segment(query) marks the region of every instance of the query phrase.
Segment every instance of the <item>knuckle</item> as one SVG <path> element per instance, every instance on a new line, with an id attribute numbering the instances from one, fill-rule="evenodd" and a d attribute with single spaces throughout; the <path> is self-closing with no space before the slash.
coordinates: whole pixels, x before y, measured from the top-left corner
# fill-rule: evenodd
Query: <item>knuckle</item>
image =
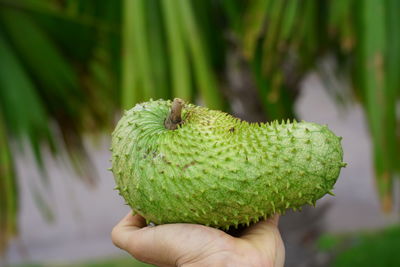
<path id="1" fill-rule="evenodd" d="M 120 237 L 120 230 L 118 226 L 116 226 L 112 229 L 111 234 L 111 239 L 114 245 L 120 248 L 122 248 Z"/>

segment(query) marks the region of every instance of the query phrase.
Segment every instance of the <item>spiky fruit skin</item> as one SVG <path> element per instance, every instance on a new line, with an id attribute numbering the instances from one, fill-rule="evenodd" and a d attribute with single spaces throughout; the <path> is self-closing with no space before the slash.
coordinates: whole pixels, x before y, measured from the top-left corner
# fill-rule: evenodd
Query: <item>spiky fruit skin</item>
<path id="1" fill-rule="evenodd" d="M 183 123 L 175 130 L 165 129 L 164 122 L 170 111 L 171 101 L 158 100 L 138 104 L 124 114 L 113 133 L 112 142 L 112 169 L 119 192 L 134 211 L 140 214 L 149 221 L 159 224 L 181 222 L 202 224 L 225 229 L 240 224 L 248 224 L 277 213 L 281 213 L 290 208 L 297 209 L 307 203 L 312 204 L 332 189 L 343 166 L 342 158 L 343 154 L 340 139 L 325 126 L 307 122 L 295 123 L 249 123 L 233 117 L 226 113 L 188 104 L 183 107 L 182 114 Z"/>

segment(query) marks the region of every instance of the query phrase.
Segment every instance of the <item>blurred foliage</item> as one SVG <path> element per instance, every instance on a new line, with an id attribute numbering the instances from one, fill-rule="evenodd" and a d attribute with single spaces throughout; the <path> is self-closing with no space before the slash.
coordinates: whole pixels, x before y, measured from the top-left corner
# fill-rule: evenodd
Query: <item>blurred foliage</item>
<path id="1" fill-rule="evenodd" d="M 41 149 L 45 147 L 54 153 L 65 147 L 76 170 L 89 185 L 95 183 L 95 175 L 83 145 L 83 133 L 94 133 L 112 128 L 115 111 L 132 107 L 136 103 L 151 98 L 169 98 L 178 97 L 198 102 L 215 109 L 229 109 L 222 89 L 230 85 L 226 78 L 232 50 L 239 51 L 239 56 L 258 91 L 259 99 L 268 120 L 295 117 L 293 107 L 304 77 L 311 71 L 317 71 L 322 77 L 335 100 L 342 104 L 351 101 L 342 88 L 335 87 L 328 81 L 344 78 L 350 81 L 354 98 L 361 102 L 365 109 L 373 141 L 377 188 L 384 210 L 390 210 L 392 203 L 392 180 L 399 170 L 399 121 L 396 117 L 396 103 L 400 95 L 400 34 L 398 34 L 400 22 L 400 0 L 346 0 L 336 1 L 322 0 L 255 0 L 251 1 L 215 0 L 105 0 L 100 2 L 95 0 L 0 0 L 0 142 L 1 146 L 0 163 L 0 228 L 0 249 L 16 231 L 17 199 L 16 182 L 11 152 L 25 140 L 29 141 L 38 164 L 45 174 Z M 328 57 L 331 63 L 328 68 L 321 67 Z M 37 202 L 41 202 L 39 193 Z"/>
<path id="2" fill-rule="evenodd" d="M 400 266 L 400 258 L 398 255 L 398 250 L 400 246 L 400 225 L 396 225 L 377 232 L 369 232 L 346 235 L 335 236 L 333 235 L 323 235 L 318 242 L 318 245 L 320 249 L 328 253 L 332 253 L 333 257 L 332 266 L 340 267 L 359 266 Z"/>
<path id="3" fill-rule="evenodd" d="M 83 147 L 82 132 L 96 132 L 111 127 L 114 115 L 112 111 L 119 106 L 114 88 L 118 88 L 118 72 L 114 66 L 119 66 L 119 30 L 120 5 L 116 2 L 109 1 L 100 6 L 93 1 L 27 1 L 0 1 L 0 100 L 1 160 L 0 201 L 1 224 L 0 249 L 15 232 L 16 224 L 16 183 L 11 159 L 12 151 L 5 140 L 17 141 L 17 145 L 28 140 L 39 166 L 44 171 L 41 148 L 45 145 L 54 153 L 58 152 L 60 142 L 64 142 L 72 163 L 79 174 L 88 184 L 93 184 L 95 179 L 90 162 Z M 40 206 L 43 200 L 37 189 L 32 189 Z"/>

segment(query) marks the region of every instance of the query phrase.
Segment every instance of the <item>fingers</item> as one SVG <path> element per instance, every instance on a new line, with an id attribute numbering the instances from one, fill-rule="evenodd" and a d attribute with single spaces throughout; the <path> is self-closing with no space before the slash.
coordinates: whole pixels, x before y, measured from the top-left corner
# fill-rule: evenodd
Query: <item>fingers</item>
<path id="1" fill-rule="evenodd" d="M 211 253 L 212 254 L 220 250 L 224 250 L 229 242 L 225 241 L 232 237 L 219 230 L 199 225 L 189 224 L 169 224 L 152 227 L 146 227 L 145 221 L 141 216 L 128 214 L 112 231 L 112 240 L 116 246 L 129 252 L 132 256 L 141 261 L 161 266 L 174 266 L 195 260 Z"/>
<path id="2" fill-rule="evenodd" d="M 271 223 L 277 227 L 278 227 L 280 216 L 278 215 L 276 215 L 269 220 L 270 222 Z"/>
<path id="3" fill-rule="evenodd" d="M 125 249 L 136 258 L 142 261 L 160 266 L 175 266 L 182 261 L 187 261 L 198 256 L 198 255 L 210 242 L 210 241 L 217 230 L 211 228 L 211 233 L 207 233 L 206 227 L 197 225 L 185 224 L 171 224 L 167 225 L 161 225 L 154 227 L 146 227 L 134 232 L 131 236 Z"/>
<path id="4" fill-rule="evenodd" d="M 126 248 L 125 249 L 137 259 L 149 263 L 153 264 L 166 266 L 173 265 L 177 257 L 176 255 L 179 254 L 179 244 L 174 236 L 178 233 L 174 230 L 174 226 L 168 227 L 170 230 L 164 231 L 165 225 L 154 227 L 147 227 L 135 232 L 130 238 Z"/>
<path id="5" fill-rule="evenodd" d="M 159 263 L 152 257 L 158 254 L 156 252 L 154 255 L 155 248 L 151 242 L 155 243 L 156 242 L 154 237 L 149 236 L 152 230 L 147 231 L 147 229 L 150 229 L 154 227 L 146 227 L 146 223 L 144 218 L 139 215 L 133 215 L 130 211 L 113 229 L 111 234 L 114 245 L 126 251 L 138 260 L 143 261 L 149 263 Z"/>
<path id="6" fill-rule="evenodd" d="M 232 250 L 233 242 L 239 241 L 252 251 L 258 251 L 269 260 L 273 259 L 275 266 L 283 266 L 284 258 L 284 247 L 277 227 L 279 218 L 278 216 L 266 221 L 259 222 L 246 230 L 239 240 L 234 238 L 216 229 L 199 225 L 187 224 L 173 224 L 161 225 L 154 227 L 147 227 L 144 219 L 139 215 L 133 216 L 130 212 L 114 228 L 112 232 L 112 240 L 116 246 L 127 251 L 138 260 L 153 264 L 160 266 L 174 266 L 181 263 L 190 262 L 203 258 L 208 255 L 217 255 L 218 252 Z"/>
<path id="7" fill-rule="evenodd" d="M 246 241 L 250 245 L 260 251 L 262 256 L 263 254 L 266 258 L 266 260 L 272 260 L 273 266 L 283 266 L 285 257 L 285 251 L 284 246 L 278 227 L 279 219 L 279 215 L 275 215 L 273 218 L 263 221 L 261 221 L 247 229 L 246 230 L 241 237 L 241 239 Z"/>
<path id="8" fill-rule="evenodd" d="M 118 224 L 117 226 L 124 227 L 126 227 L 141 228 L 146 226 L 146 222 L 144 218 L 141 216 L 137 214 L 135 215 L 132 214 L 132 211 L 130 211 Z"/>
<path id="9" fill-rule="evenodd" d="M 129 236 L 134 232 L 146 226 L 146 223 L 144 218 L 139 215 L 132 215 L 132 212 L 129 212 L 113 229 L 111 234 L 113 243 L 118 247 L 122 249 L 124 249 L 127 245 L 128 239 L 129 241 Z"/>
<path id="10" fill-rule="evenodd" d="M 241 238 L 245 238 L 245 239 L 266 235 L 268 235 L 277 231 L 278 231 L 277 226 L 278 228 L 279 219 L 279 215 L 275 215 L 275 216 L 267 220 L 261 221 L 247 228 L 242 234 Z"/>

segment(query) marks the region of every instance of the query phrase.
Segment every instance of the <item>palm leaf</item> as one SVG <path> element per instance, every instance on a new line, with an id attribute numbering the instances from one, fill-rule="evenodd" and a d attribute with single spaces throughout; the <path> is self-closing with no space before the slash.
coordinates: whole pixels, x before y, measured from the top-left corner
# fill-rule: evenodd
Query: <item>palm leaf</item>
<path id="1" fill-rule="evenodd" d="M 247 12 L 245 12 L 246 17 L 244 18 L 243 29 L 242 33 L 243 35 L 242 39 L 244 56 L 249 60 L 253 60 L 255 53 L 257 42 L 262 38 L 265 33 L 266 24 L 266 20 L 269 13 L 268 11 L 270 7 L 274 2 L 269 0 L 257 0 L 249 3 L 247 7 Z"/>
<path id="2" fill-rule="evenodd" d="M 184 41 L 184 34 L 180 25 L 179 12 L 177 12 L 177 2 L 173 0 L 171 1 L 161 1 L 164 21 L 167 35 L 167 44 L 170 57 L 170 64 L 172 83 L 172 93 L 173 97 L 179 97 L 186 100 L 192 100 L 191 80 L 191 76 L 189 64 L 188 48 Z"/>
<path id="3" fill-rule="evenodd" d="M 149 40 L 150 61 L 152 62 L 152 73 L 151 75 L 154 82 L 155 92 L 155 96 L 153 97 L 167 99 L 171 98 L 170 94 L 170 90 L 169 72 L 168 61 L 172 60 L 174 56 L 168 53 L 167 53 L 165 32 L 161 10 L 161 6 L 158 0 L 145 1 L 146 19 L 147 17 L 147 30 L 149 34 L 148 38 Z M 190 100 L 187 96 L 182 95 L 182 98 Z M 189 92 L 189 87 L 185 89 Z"/>
<path id="4" fill-rule="evenodd" d="M 26 14 L 10 9 L 4 9 L 1 14 L 4 27 L 14 48 L 21 59 L 21 64 L 24 64 L 26 69 L 30 71 L 30 75 L 35 78 L 39 90 L 42 94 L 51 113 L 67 113 L 74 117 L 78 117 L 76 111 L 75 107 L 82 104 L 83 96 L 82 90 L 79 90 L 78 78 L 72 67 L 60 53 L 55 45 L 37 25 Z M 37 67 L 38 64 L 44 67 Z"/>
<path id="5" fill-rule="evenodd" d="M 219 92 L 218 85 L 211 63 L 209 55 L 200 31 L 193 11 L 191 2 L 184 0 L 172 0 L 176 1 L 177 15 L 180 20 L 180 24 L 184 33 L 186 41 L 188 45 L 192 60 L 196 86 L 204 102 L 208 107 L 216 109 L 223 109 L 223 102 Z"/>
<path id="6" fill-rule="evenodd" d="M 18 138 L 26 138 L 30 141 L 35 153 L 36 158 L 40 166 L 42 166 L 42 159 L 40 153 L 40 142 L 45 141 L 53 142 L 48 125 L 48 117 L 43 107 L 43 103 L 26 71 L 22 67 L 15 53 L 2 32 L 0 30 L 0 55 L 2 59 L 0 63 L 0 103 L 5 122 L 9 131 Z"/>
<path id="7" fill-rule="evenodd" d="M 18 200 L 18 196 L 15 173 L 13 168 L 12 157 L 6 132 L 6 128 L 0 113 L 0 186 L 0 257 L 5 249 L 9 240 L 17 234 L 17 222 Z"/>
<path id="8" fill-rule="evenodd" d="M 123 35 L 122 42 L 122 75 L 121 104 L 123 108 L 129 108 L 141 100 L 142 98 L 140 90 L 138 90 L 139 86 L 139 72 L 136 67 L 135 62 L 135 56 L 133 48 L 135 44 L 134 37 L 133 33 L 135 30 L 134 26 L 135 22 L 132 12 L 134 8 L 134 1 L 124 0 L 123 16 L 123 20 L 122 31 Z"/>
<path id="9" fill-rule="evenodd" d="M 394 99 L 387 99 L 387 92 L 388 88 L 385 83 L 385 66 L 386 42 L 384 2 L 376 0 L 372 0 L 363 2 L 360 27 L 361 41 L 360 53 L 362 65 L 359 66 L 361 74 L 361 85 L 365 91 L 365 104 L 373 141 L 375 169 L 379 196 L 381 197 L 384 210 L 390 210 L 392 201 L 391 197 L 392 181 L 392 170 L 390 166 L 391 160 L 387 151 L 388 147 L 385 131 L 392 130 L 387 127 L 388 112 L 387 105 L 391 106 Z"/>
<path id="10" fill-rule="evenodd" d="M 398 75 L 400 68 L 400 38 L 398 25 L 400 25 L 400 2 L 395 0 L 388 0 L 385 2 L 386 12 L 386 25 L 387 25 L 385 34 L 387 47 L 386 48 L 385 64 L 386 70 L 386 90 L 385 97 L 387 100 L 385 108 L 387 116 L 385 128 L 385 146 L 387 146 L 387 156 L 391 163 L 390 168 L 398 174 L 400 174 L 400 165 L 398 164 L 400 161 L 400 134 L 398 130 L 400 123 L 400 119 L 396 119 L 396 101 L 400 96 L 400 75 Z M 396 132 L 398 133 L 396 137 Z"/>

